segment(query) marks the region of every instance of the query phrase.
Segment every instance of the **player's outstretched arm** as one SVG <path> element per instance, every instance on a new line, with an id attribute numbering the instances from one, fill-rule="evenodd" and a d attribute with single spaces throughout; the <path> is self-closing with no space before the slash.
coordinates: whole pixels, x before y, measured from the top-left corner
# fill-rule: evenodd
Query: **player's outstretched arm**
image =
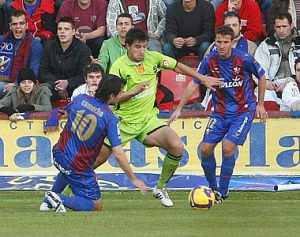
<path id="1" fill-rule="evenodd" d="M 258 102 L 256 108 L 256 114 L 257 118 L 260 118 L 260 121 L 264 123 L 266 123 L 267 115 L 264 105 L 264 100 L 266 85 L 266 78 L 264 75 L 258 82 Z"/>
<path id="2" fill-rule="evenodd" d="M 112 148 L 112 151 L 117 161 L 122 169 L 127 175 L 131 181 L 140 191 L 143 196 L 146 192 L 146 187 L 143 181 L 137 179 L 132 170 L 128 162 L 128 159 L 121 146 L 117 146 Z"/>
<path id="3" fill-rule="evenodd" d="M 179 73 L 187 75 L 197 79 L 203 83 L 206 87 L 214 91 L 217 90 L 213 87 L 217 86 L 225 84 L 223 83 L 224 79 L 222 78 L 216 78 L 203 75 L 200 74 L 191 68 L 179 62 L 178 63 L 175 69 L 174 70 Z"/>
<path id="4" fill-rule="evenodd" d="M 119 98 L 119 102 L 121 102 L 126 101 L 139 94 L 145 90 L 146 90 L 149 85 L 149 83 L 147 82 L 141 82 L 137 87 L 130 91 L 123 93 Z"/>
<path id="5" fill-rule="evenodd" d="M 195 90 L 198 86 L 192 79 L 186 88 L 176 109 L 171 116 L 168 121 L 168 124 L 170 124 L 177 119 L 180 115 L 181 111 L 183 107 L 191 97 Z"/>

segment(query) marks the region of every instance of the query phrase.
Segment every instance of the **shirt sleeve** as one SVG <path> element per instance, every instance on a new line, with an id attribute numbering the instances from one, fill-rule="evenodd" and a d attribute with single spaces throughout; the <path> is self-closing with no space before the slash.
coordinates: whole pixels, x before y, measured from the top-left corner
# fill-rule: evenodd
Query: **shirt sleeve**
<path id="1" fill-rule="evenodd" d="M 250 73 L 254 74 L 254 76 L 260 80 L 265 74 L 265 72 L 261 66 L 253 57 L 249 56 L 247 57 L 246 57 L 244 62 L 246 67 Z"/>
<path id="2" fill-rule="evenodd" d="M 108 125 L 108 132 L 107 136 L 109 140 L 112 147 L 115 147 L 121 145 L 121 138 L 120 134 L 119 125 L 118 119 L 114 116 L 112 114 L 110 123 Z"/>
<path id="3" fill-rule="evenodd" d="M 199 65 L 197 70 L 197 74 L 198 73 L 202 75 L 208 75 L 209 73 L 207 69 L 208 67 L 208 57 L 204 57 L 202 61 Z M 199 79 L 193 78 L 193 81 L 197 84 L 201 84 L 201 81 L 197 80 Z"/>
<path id="4" fill-rule="evenodd" d="M 159 65 L 161 69 L 170 69 L 172 70 L 176 68 L 177 64 L 177 60 L 174 59 L 170 57 L 165 55 L 158 52 L 152 52 L 155 53 L 155 58 L 156 56 L 159 60 Z"/>

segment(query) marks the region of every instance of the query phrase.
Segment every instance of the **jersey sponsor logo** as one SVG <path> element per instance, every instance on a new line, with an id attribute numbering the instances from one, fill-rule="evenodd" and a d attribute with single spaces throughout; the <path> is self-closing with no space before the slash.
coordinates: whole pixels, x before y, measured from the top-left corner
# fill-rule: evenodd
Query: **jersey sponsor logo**
<path id="1" fill-rule="evenodd" d="M 149 88 L 151 89 L 146 90 L 135 96 L 134 96 L 131 98 L 132 100 L 141 98 L 151 95 L 155 94 L 155 92 L 154 88 Z"/>
<path id="2" fill-rule="evenodd" d="M 210 119 L 207 126 L 205 131 L 206 135 L 210 135 L 211 131 L 213 130 L 214 126 L 217 122 L 217 119 L 213 118 L 210 118 Z"/>
<path id="3" fill-rule="evenodd" d="M 237 138 L 239 138 L 244 128 L 244 127 L 248 121 L 248 117 L 245 117 L 245 118 L 242 124 L 235 134 L 234 136 Z"/>
<path id="4" fill-rule="evenodd" d="M 236 77 L 231 79 L 234 80 L 229 82 L 224 82 L 224 85 L 219 86 L 219 88 L 228 88 L 237 87 L 241 87 L 243 84 L 243 80 L 237 76 Z"/>
<path id="5" fill-rule="evenodd" d="M 64 168 L 54 159 L 54 163 L 53 163 L 55 167 L 63 173 L 67 175 L 70 175 L 71 174 L 71 170 L 67 170 Z"/>

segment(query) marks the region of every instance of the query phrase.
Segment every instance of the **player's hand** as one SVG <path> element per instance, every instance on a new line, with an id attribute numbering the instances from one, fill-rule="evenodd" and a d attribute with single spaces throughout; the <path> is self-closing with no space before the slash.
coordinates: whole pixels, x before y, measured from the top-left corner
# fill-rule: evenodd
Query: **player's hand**
<path id="1" fill-rule="evenodd" d="M 143 181 L 142 181 L 138 179 L 134 179 L 133 181 L 132 179 L 132 183 L 138 188 L 139 188 L 141 194 L 144 195 L 146 194 L 147 190 L 146 191 L 146 186 Z"/>
<path id="2" fill-rule="evenodd" d="M 141 84 L 140 82 L 136 88 L 135 87 L 134 93 L 135 95 L 139 94 L 145 90 L 149 85 L 149 82 L 141 82 Z"/>
<path id="3" fill-rule="evenodd" d="M 167 122 L 168 126 L 169 125 L 173 122 L 177 120 L 181 113 L 181 109 L 177 108 L 173 113 Z"/>
<path id="4" fill-rule="evenodd" d="M 216 91 L 215 85 L 216 86 L 220 86 L 224 85 L 224 78 L 218 78 L 207 76 L 209 77 L 204 78 L 206 79 L 201 82 L 208 88 L 214 91 Z"/>
<path id="5" fill-rule="evenodd" d="M 266 123 L 266 118 L 267 120 L 268 115 L 264 107 L 263 102 L 262 104 L 258 103 L 256 107 L 256 115 L 258 119 L 259 117 L 260 121 L 261 122 Z"/>

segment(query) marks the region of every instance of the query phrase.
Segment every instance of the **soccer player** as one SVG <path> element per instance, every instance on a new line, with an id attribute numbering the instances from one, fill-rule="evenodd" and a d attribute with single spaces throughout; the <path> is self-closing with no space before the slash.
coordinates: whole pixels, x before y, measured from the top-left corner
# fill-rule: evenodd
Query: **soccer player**
<path id="1" fill-rule="evenodd" d="M 157 115 L 159 110 L 154 107 L 156 94 L 157 80 L 157 73 L 164 69 L 173 69 L 178 72 L 184 74 L 194 77 L 201 81 L 205 85 L 210 88 L 214 85 L 218 85 L 222 84 L 222 79 L 218 78 L 210 78 L 199 74 L 192 69 L 167 56 L 155 51 L 147 51 L 147 46 L 148 38 L 142 29 L 134 28 L 128 31 L 126 35 L 125 42 L 127 53 L 116 60 L 111 68 L 110 73 L 119 76 L 127 81 L 124 91 L 120 98 L 120 103 L 118 107 L 114 112 L 120 119 L 120 128 L 122 143 L 123 145 L 134 139 L 136 139 L 147 147 L 155 146 L 165 149 L 167 153 L 163 163 L 162 171 L 158 183 L 153 191 L 153 195 L 161 201 L 162 205 L 169 207 L 173 207 L 173 202 L 169 197 L 165 187 L 167 183 L 173 175 L 177 168 L 181 159 L 183 150 L 183 145 L 180 138 L 170 127 L 166 126 L 166 123 L 158 119 Z M 95 168 L 104 163 L 108 158 L 112 151 L 110 145 L 105 143 L 96 162 Z"/>
<path id="2" fill-rule="evenodd" d="M 245 141 L 255 115 L 255 110 L 257 116 L 261 122 L 266 122 L 267 115 L 264 106 L 264 97 L 266 82 L 264 71 L 260 65 L 255 61 L 253 57 L 241 51 L 232 48 L 234 33 L 232 29 L 228 26 L 222 26 L 217 29 L 215 42 L 217 49 L 204 58 L 198 69 L 199 73 L 216 77 L 224 78 L 224 85 L 220 86 L 214 91 L 212 91 L 212 99 L 214 109 L 206 128 L 201 146 L 201 156 L 204 173 L 210 187 L 214 190 L 216 198 L 216 203 L 221 203 L 228 195 L 228 188 L 235 164 L 235 152 L 238 145 L 242 145 Z M 177 108 L 168 121 L 170 123 L 178 118 L 181 110 L 199 84 L 198 80 L 194 79 L 188 85 Z M 222 141 L 222 161 L 219 186 L 217 186 L 216 175 L 216 162 L 214 154 L 214 150 L 217 144 Z M 252 74 L 259 78 L 258 89 L 258 101 L 257 106 L 252 87 Z"/>
<path id="3" fill-rule="evenodd" d="M 112 146 L 112 151 L 121 167 L 135 186 L 139 188 L 143 194 L 146 190 L 144 183 L 136 178 L 129 165 L 127 157 L 121 147 L 121 142 L 118 127 L 118 120 L 110 109 L 108 105 L 116 103 L 121 95 L 121 91 L 124 87 L 125 81 L 114 75 L 109 75 L 101 80 L 97 89 L 94 97 L 86 95 L 78 95 L 65 109 L 68 114 L 68 120 L 61 134 L 57 144 L 53 146 L 53 158 L 55 167 L 59 170 L 56 180 L 51 191 L 46 192 L 44 201 L 40 207 L 40 211 L 47 211 L 52 209 L 57 212 L 66 212 L 65 207 L 78 211 L 99 211 L 102 207 L 101 193 L 98 185 L 93 167 L 95 161 L 99 153 L 105 137 L 107 136 Z M 68 183 L 71 188 L 74 196 L 67 196 L 60 194 Z"/>

